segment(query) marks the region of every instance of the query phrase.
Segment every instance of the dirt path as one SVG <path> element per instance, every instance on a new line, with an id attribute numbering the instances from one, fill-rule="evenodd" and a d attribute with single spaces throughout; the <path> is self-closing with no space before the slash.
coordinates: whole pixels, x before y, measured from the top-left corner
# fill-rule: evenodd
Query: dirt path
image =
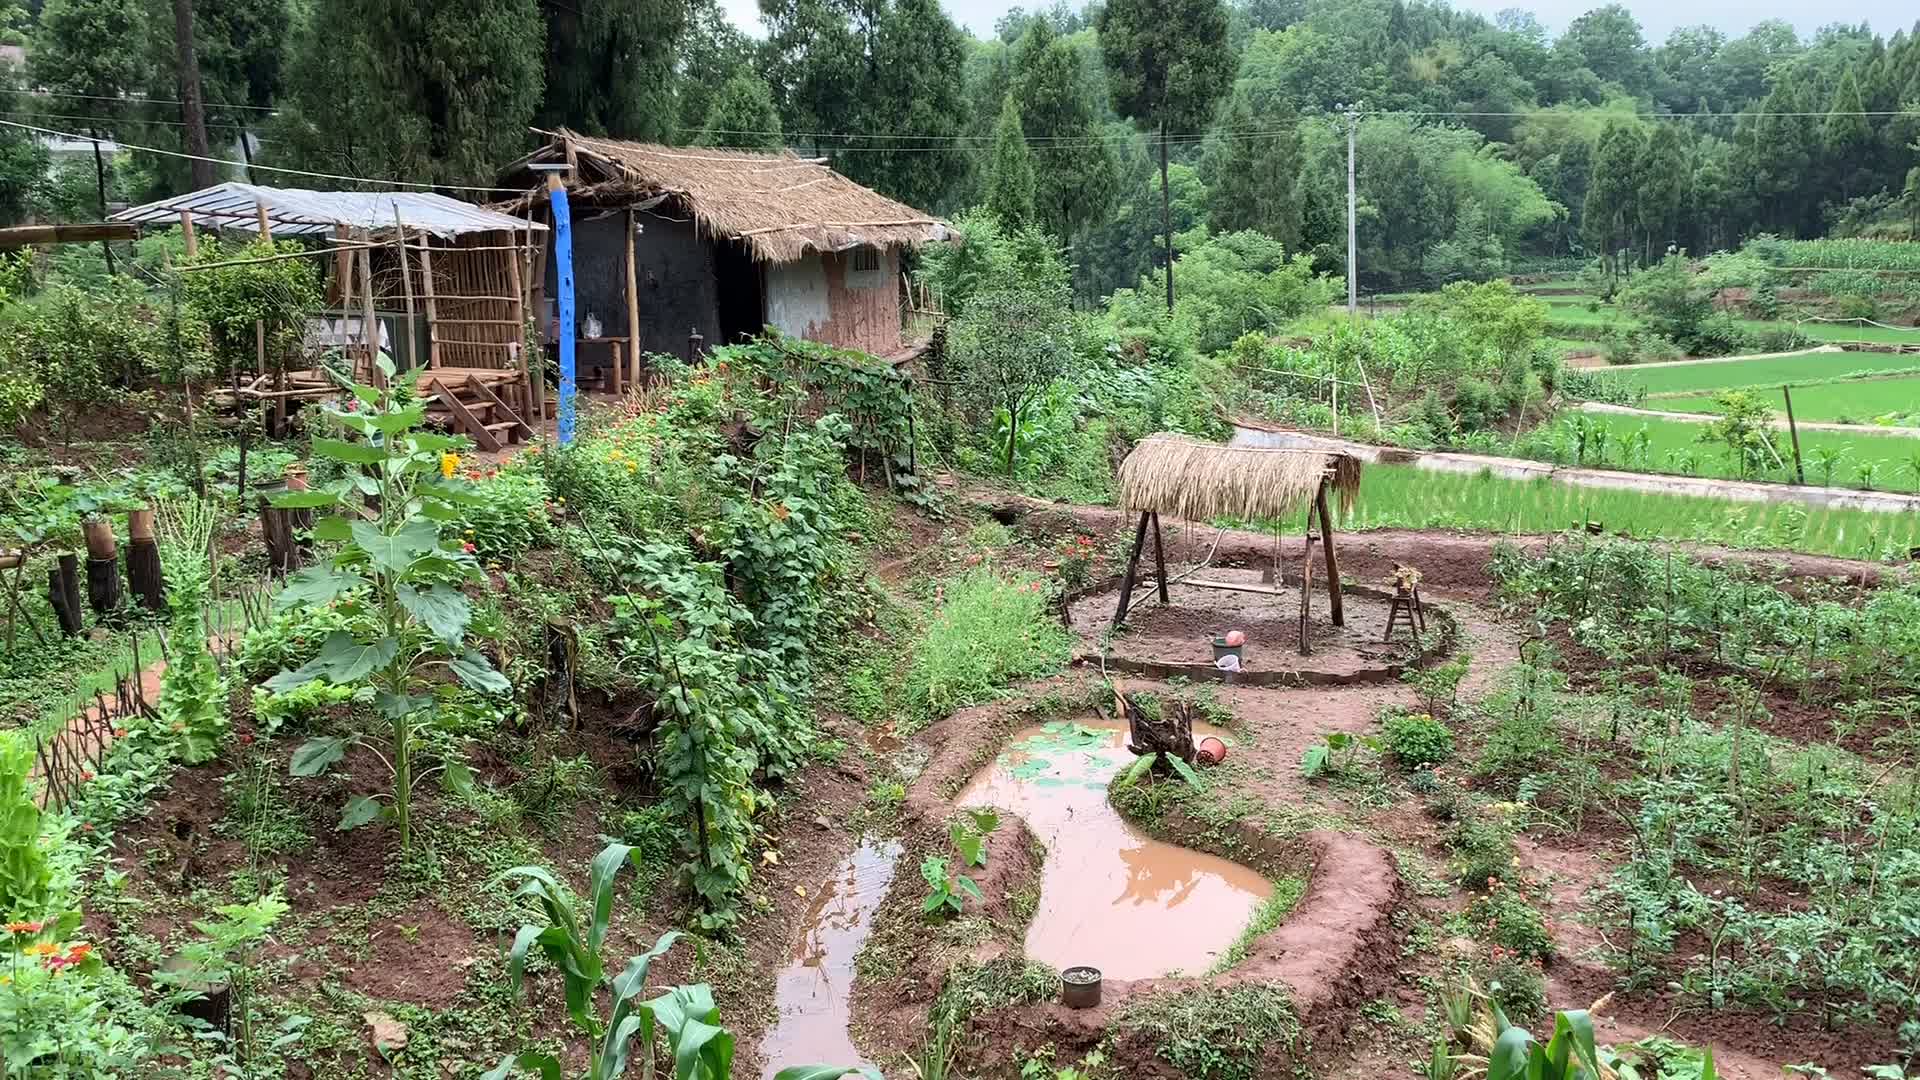
<path id="1" fill-rule="evenodd" d="M 1920 428 L 1804 421 L 1791 425 L 1783 418 L 1775 418 L 1770 423 L 1773 428 L 1785 431 L 1796 425 L 1800 430 L 1828 431 L 1845 434 L 1920 437 Z M 1717 414 L 1668 411 L 1636 408 L 1589 401 L 1579 404 L 1579 411 L 1598 414 L 1671 420 L 1704 424 L 1720 419 Z"/>

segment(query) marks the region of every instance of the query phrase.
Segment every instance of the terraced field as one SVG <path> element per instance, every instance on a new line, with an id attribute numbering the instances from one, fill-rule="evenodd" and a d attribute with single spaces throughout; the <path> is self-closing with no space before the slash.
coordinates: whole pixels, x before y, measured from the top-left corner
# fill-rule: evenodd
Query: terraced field
<path id="1" fill-rule="evenodd" d="M 1795 418 L 1802 422 L 1822 422 L 1871 424 L 1884 415 L 1920 413 L 1920 375 L 1892 378 L 1868 378 L 1795 387 L 1792 392 Z M 1710 414 L 1720 412 L 1715 400 L 1717 390 L 1683 397 L 1653 399 L 1648 407 L 1671 411 Z M 1775 410 L 1784 416 L 1784 403 Z"/>

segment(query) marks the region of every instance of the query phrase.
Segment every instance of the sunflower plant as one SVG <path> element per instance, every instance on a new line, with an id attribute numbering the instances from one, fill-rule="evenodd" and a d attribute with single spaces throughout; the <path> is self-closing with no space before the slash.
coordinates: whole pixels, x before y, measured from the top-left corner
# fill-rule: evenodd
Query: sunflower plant
<path id="1" fill-rule="evenodd" d="M 416 782 L 434 769 L 416 776 L 413 759 L 418 733 L 433 721 L 437 706 L 428 677 L 439 668 L 473 692 L 501 693 L 509 682 L 465 640 L 473 609 L 461 586 L 482 577 L 477 562 L 458 540 L 441 540 L 442 526 L 482 499 L 459 473 L 460 439 L 421 430 L 427 406 L 405 385 L 392 388 L 393 362 L 384 354 L 378 359 L 390 387 L 376 388 L 349 382 L 345 408 L 326 406 L 325 413 L 349 438 L 314 438 L 312 453 L 346 465 L 345 477 L 321 489 L 287 493 L 274 500 L 278 507 L 332 511 L 315 521 L 314 539 L 341 545 L 332 557 L 292 575 L 277 598 L 277 606 L 330 605 L 350 616 L 349 628 L 331 631 L 315 658 L 264 683 L 269 692 L 283 692 L 320 680 L 336 686 L 372 685 L 375 708 L 388 726 L 385 750 L 363 736 L 324 736 L 307 741 L 294 753 L 290 768 L 294 776 L 317 776 L 344 758 L 349 745 L 368 745 L 392 771 L 392 791 L 353 798 L 345 807 L 338 828 L 351 829 L 385 818 L 395 822 L 403 851 L 411 844 L 410 796 Z M 444 765 L 450 782 L 464 783 L 465 768 L 455 763 Z"/>

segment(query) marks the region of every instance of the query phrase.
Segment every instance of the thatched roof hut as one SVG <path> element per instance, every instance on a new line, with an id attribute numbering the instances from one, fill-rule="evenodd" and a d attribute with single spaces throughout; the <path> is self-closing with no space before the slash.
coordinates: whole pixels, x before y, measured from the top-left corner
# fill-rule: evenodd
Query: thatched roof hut
<path id="1" fill-rule="evenodd" d="M 1126 512 L 1153 511 L 1192 520 L 1281 518 L 1311 503 L 1324 479 L 1338 495 L 1343 511 L 1351 507 L 1358 493 L 1362 465 L 1357 458 L 1336 451 L 1230 447 L 1170 434 L 1158 434 L 1139 441 L 1120 467 L 1118 477 L 1121 505 Z"/>
<path id="2" fill-rule="evenodd" d="M 598 317 L 610 338 L 626 339 L 629 358 L 640 351 L 682 351 L 692 327 L 708 344 L 722 344 L 770 325 L 797 336 L 895 358 L 903 354 L 901 253 L 950 238 L 947 225 L 938 218 L 860 185 L 819 160 L 794 154 L 660 145 L 589 137 L 562 128 L 546 145 L 502 171 L 501 183 L 529 191 L 507 207 L 540 213 L 545 209 L 544 178 L 535 166 L 562 166 L 569 199 L 576 205 L 574 237 L 577 308 Z"/>

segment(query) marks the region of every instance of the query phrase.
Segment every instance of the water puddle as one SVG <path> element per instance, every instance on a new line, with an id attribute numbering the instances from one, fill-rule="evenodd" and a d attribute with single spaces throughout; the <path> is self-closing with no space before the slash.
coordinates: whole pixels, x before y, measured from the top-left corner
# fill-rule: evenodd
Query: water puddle
<path id="1" fill-rule="evenodd" d="M 1118 768 L 1134 759 L 1125 748 L 1126 723 L 1124 721 L 1054 722 L 1017 731 L 1005 752 L 960 794 L 961 806 L 996 806 L 1020 816 L 1047 847 L 1039 906 L 1026 937 L 1026 956 L 1058 968 L 1087 964 L 1101 969 L 1107 978 L 1131 980 L 1180 973 L 1202 974 L 1235 940 L 1272 887 L 1260 874 L 1240 864 L 1152 839 L 1126 823 L 1106 801 L 1106 786 Z M 1218 728 L 1195 724 L 1195 738 L 1213 735 L 1232 741 Z"/>
<path id="2" fill-rule="evenodd" d="M 778 976 L 775 993 L 778 1019 L 759 1044 L 765 1066 L 762 1079 L 773 1077 L 781 1068 L 805 1064 L 865 1064 L 849 1038 L 851 988 L 857 956 L 870 932 L 873 915 L 888 890 L 902 846 L 891 840 L 865 840 L 835 868 L 811 899 L 787 967 Z"/>

